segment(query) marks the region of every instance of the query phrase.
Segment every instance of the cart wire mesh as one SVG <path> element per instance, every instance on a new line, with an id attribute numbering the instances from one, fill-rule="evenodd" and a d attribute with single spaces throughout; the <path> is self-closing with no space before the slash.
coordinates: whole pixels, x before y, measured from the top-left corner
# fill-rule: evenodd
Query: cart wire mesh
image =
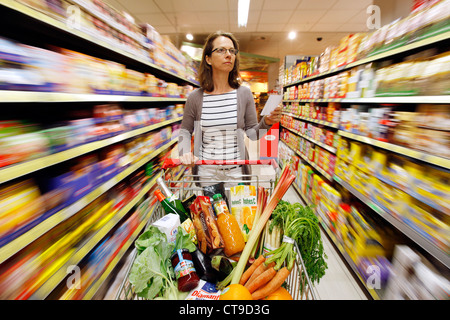
<path id="1" fill-rule="evenodd" d="M 317 296 L 308 275 L 299 249 L 297 243 L 295 243 L 296 259 L 289 276 L 286 281 L 286 288 L 289 292 L 294 300 L 316 300 Z M 193 194 L 198 195 L 203 195 L 203 188 L 199 186 L 199 183 L 203 183 L 216 182 L 212 177 L 200 177 L 193 175 L 184 175 L 183 178 L 177 181 L 166 180 L 166 184 L 168 185 L 172 192 L 178 195 L 180 199 L 185 199 Z M 124 278 L 116 296 L 116 300 L 145 300 L 137 295 L 132 285 L 129 281 L 129 275 L 134 261 L 137 255 L 137 250 L 133 248 L 131 261 L 127 268 Z M 273 190 L 275 182 L 273 179 L 265 180 L 260 180 L 258 175 L 244 175 L 242 180 L 233 180 L 232 184 L 244 183 L 254 185 L 258 188 L 258 186 L 262 186 L 268 191 L 270 195 Z M 156 202 L 156 207 L 146 226 L 146 231 L 151 225 L 165 214 L 159 202 Z M 227 197 L 229 196 L 230 188 L 225 185 L 225 192 Z M 175 183 L 177 186 L 170 186 Z"/>

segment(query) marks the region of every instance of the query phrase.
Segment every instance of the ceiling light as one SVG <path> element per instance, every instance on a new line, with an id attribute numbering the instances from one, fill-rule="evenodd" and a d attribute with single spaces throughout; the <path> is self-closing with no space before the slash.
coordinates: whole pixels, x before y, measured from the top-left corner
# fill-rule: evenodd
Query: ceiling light
<path id="1" fill-rule="evenodd" d="M 249 10 L 250 0 L 239 0 L 238 3 L 238 27 L 245 27 L 247 24 Z"/>
<path id="2" fill-rule="evenodd" d="M 191 42 L 193 39 L 193 35 L 189 33 L 187 34 L 186 35 L 186 39 L 190 40 Z"/>
<path id="3" fill-rule="evenodd" d="M 296 38 L 296 32 L 295 31 L 291 31 L 288 35 L 288 37 L 291 41 L 292 40 Z"/>

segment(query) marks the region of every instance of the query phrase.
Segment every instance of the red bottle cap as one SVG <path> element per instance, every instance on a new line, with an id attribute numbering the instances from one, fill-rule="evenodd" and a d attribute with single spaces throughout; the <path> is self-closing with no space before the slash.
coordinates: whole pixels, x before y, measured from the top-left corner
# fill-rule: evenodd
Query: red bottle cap
<path id="1" fill-rule="evenodd" d="M 160 189 L 156 189 L 154 192 L 155 196 L 157 197 L 158 201 L 162 202 L 165 198 L 165 197 L 162 193 Z"/>

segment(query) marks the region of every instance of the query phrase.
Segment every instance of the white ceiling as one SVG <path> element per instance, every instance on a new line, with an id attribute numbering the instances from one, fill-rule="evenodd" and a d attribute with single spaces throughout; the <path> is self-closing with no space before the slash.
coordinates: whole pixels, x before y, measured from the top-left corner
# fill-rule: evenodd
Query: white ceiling
<path id="1" fill-rule="evenodd" d="M 140 23 L 150 23 L 161 35 L 169 35 L 175 44 L 179 46 L 182 41 L 187 41 L 184 34 L 191 33 L 195 36 L 194 42 L 202 45 L 206 35 L 217 30 L 222 30 L 231 32 L 239 39 L 241 51 L 271 57 L 283 59 L 285 55 L 319 55 L 328 45 L 337 45 L 342 37 L 350 33 L 367 31 L 366 22 L 369 16 L 366 12 L 367 7 L 372 4 L 372 0 L 251 0 L 247 27 L 237 27 L 237 14 L 238 0 L 105 0 L 117 9 L 127 11 Z M 296 40 L 290 40 L 286 37 L 290 31 L 294 31 L 298 33 Z M 323 37 L 322 41 L 316 41 L 317 37 Z"/>

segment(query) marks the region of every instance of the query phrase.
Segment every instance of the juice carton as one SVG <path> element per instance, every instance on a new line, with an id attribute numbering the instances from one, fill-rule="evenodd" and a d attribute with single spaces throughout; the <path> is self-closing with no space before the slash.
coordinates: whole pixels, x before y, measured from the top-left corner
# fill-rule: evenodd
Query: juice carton
<path id="1" fill-rule="evenodd" d="M 251 185 L 238 185 L 230 188 L 231 213 L 235 216 L 244 237 L 244 241 L 248 241 L 249 233 L 253 226 L 253 222 L 256 212 L 257 206 L 257 202 L 256 187 Z"/>

